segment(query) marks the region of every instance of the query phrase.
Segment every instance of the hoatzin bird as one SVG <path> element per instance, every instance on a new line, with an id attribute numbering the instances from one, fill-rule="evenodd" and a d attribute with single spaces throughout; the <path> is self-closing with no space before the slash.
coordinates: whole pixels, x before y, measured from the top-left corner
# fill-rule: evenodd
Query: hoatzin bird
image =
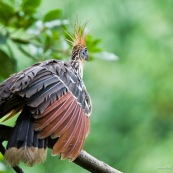
<path id="1" fill-rule="evenodd" d="M 89 132 L 90 126 L 89 117 L 91 113 L 91 100 L 83 81 L 83 71 L 84 61 L 89 59 L 88 53 L 85 41 L 86 41 L 86 37 L 83 27 L 77 26 L 73 38 L 73 47 L 70 60 L 66 62 L 58 60 L 49 60 L 35 64 L 30 67 L 23 70 L 18 73 L 13 75 L 0 84 L 0 118 L 8 114 L 6 120 L 12 117 L 17 113 L 20 113 L 17 119 L 12 133 L 9 139 L 4 157 L 9 166 L 14 166 L 18 165 L 20 161 L 32 167 L 36 163 L 40 163 L 45 161 L 47 153 L 48 138 L 50 137 L 57 140 L 54 144 L 52 154 L 55 155 L 60 154 L 62 159 L 69 159 L 72 161 L 77 158 L 84 144 L 84 141 Z"/>

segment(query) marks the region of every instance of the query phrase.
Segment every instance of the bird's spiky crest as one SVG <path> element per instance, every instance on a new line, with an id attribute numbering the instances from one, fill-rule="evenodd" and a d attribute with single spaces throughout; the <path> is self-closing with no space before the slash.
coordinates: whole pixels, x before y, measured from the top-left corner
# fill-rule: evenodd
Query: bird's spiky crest
<path id="1" fill-rule="evenodd" d="M 70 38 L 72 40 L 65 39 L 73 45 L 73 46 L 80 45 L 86 46 L 86 38 L 87 34 L 85 32 L 85 28 L 87 24 L 87 22 L 83 23 L 85 24 L 80 24 L 76 18 L 76 21 L 73 27 L 74 31 L 74 34 L 68 33 L 70 32 L 65 31 Z"/>

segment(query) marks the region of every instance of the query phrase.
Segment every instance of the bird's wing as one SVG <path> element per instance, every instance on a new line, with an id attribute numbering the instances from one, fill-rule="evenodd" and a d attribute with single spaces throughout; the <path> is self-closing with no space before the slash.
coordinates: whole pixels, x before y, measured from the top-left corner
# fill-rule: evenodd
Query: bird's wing
<path id="1" fill-rule="evenodd" d="M 7 118 L 9 118 L 22 109 L 24 104 L 23 99 L 20 98 L 16 93 L 17 91 L 25 89 L 32 81 L 39 71 L 41 70 L 39 66 L 42 63 L 38 63 L 18 73 L 11 76 L 0 84 L 0 118 L 1 118 L 12 111 L 14 112 L 10 114 L 12 115 Z M 16 86 L 15 87 L 16 90 L 13 93 L 12 86 Z M 26 75 L 27 74 L 29 75 Z"/>
<path id="2" fill-rule="evenodd" d="M 16 95 L 21 97 L 26 104 L 27 104 L 35 119 L 34 126 L 35 130 L 39 132 L 39 138 L 43 139 L 49 136 L 53 138 L 59 138 L 55 144 L 53 148 L 53 155 L 60 154 L 62 159 L 67 158 L 73 160 L 77 157 L 83 146 L 86 137 L 89 131 L 89 116 L 91 112 L 91 103 L 90 98 L 82 81 L 73 70 L 70 64 L 59 61 L 53 60 L 49 60 L 23 71 L 16 75 L 13 80 L 13 84 L 10 88 L 10 92 Z"/>

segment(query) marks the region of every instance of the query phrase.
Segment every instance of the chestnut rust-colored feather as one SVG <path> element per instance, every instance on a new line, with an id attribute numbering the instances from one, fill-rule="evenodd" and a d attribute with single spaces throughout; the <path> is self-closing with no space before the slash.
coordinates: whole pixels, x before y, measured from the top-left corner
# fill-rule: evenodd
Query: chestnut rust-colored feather
<path id="1" fill-rule="evenodd" d="M 77 115 L 78 109 L 79 111 L 79 106 L 77 105 L 75 105 L 75 107 L 72 113 L 73 115 L 74 116 L 69 116 L 65 121 L 61 123 L 61 125 L 57 127 L 57 128 L 51 136 L 53 139 L 57 138 L 58 137 L 62 134 L 67 130 L 69 126 L 72 126 L 70 125 L 74 122 Z"/>
<path id="2" fill-rule="evenodd" d="M 74 122 L 65 133 L 60 136 L 59 141 L 57 141 L 53 148 L 53 155 L 55 155 L 61 153 L 61 158 L 64 159 L 66 158 L 62 156 L 64 155 L 63 154 L 68 151 L 68 149 L 72 146 L 73 146 L 72 140 L 76 138 L 78 136 L 79 128 L 81 128 L 81 126 L 83 118 L 81 115 L 81 111 L 80 109 L 79 113 Z M 73 157 L 73 158 L 70 159 L 73 160 L 77 157 Z M 71 158 L 69 157 L 68 156 L 67 154 L 67 157 L 68 158 Z"/>
<path id="3" fill-rule="evenodd" d="M 73 160 L 77 157 L 82 147 L 89 130 L 89 122 L 87 121 L 88 117 L 83 111 L 81 107 L 77 102 L 77 100 L 72 96 L 68 97 L 66 96 L 71 95 L 68 91 L 62 98 L 59 98 L 63 100 L 63 97 L 66 97 L 66 100 L 59 105 L 58 101 L 57 101 L 45 110 L 46 114 L 40 118 L 36 120 L 34 125 L 35 129 L 39 132 L 39 138 L 43 139 L 51 135 L 54 138 L 59 138 L 53 148 L 53 155 L 61 154 L 61 159 L 69 158 Z M 56 104 L 57 106 L 54 105 Z"/>
<path id="4" fill-rule="evenodd" d="M 43 131 L 39 133 L 39 137 L 41 138 L 45 138 L 45 136 L 49 136 L 53 134 L 56 129 L 57 131 L 57 128 L 63 124 L 65 126 L 66 126 L 68 122 L 66 121 L 68 118 L 68 121 L 71 113 L 71 111 L 69 110 L 64 110 L 63 112 L 59 114 L 60 113 L 56 113 L 58 114 L 56 118 L 52 121 L 51 121 L 49 125 L 48 125 L 41 130 Z M 73 108 L 75 105 L 75 104 L 74 100 L 72 104 L 70 105 L 73 105 L 68 107 L 72 108 L 71 107 Z M 59 136 L 63 133 L 60 133 L 59 131 Z M 58 111 L 59 110 L 55 111 L 58 112 Z M 60 131 L 62 132 L 62 130 Z"/>

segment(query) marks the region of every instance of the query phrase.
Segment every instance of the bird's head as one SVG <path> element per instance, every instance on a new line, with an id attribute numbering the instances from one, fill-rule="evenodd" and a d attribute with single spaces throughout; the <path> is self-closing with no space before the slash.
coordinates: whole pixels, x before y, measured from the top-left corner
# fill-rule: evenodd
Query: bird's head
<path id="1" fill-rule="evenodd" d="M 79 45 L 75 45 L 72 50 L 71 59 L 72 60 L 79 60 L 83 62 L 85 60 L 89 60 L 89 57 L 87 47 L 83 45 L 77 44 Z"/>
<path id="2" fill-rule="evenodd" d="M 68 34 L 72 40 L 73 41 L 69 41 L 71 42 L 73 46 L 71 56 L 71 60 L 74 61 L 75 61 L 75 60 L 84 62 L 85 60 L 89 60 L 88 49 L 87 51 L 86 42 L 86 36 L 87 36 L 84 31 L 85 29 L 86 23 L 82 25 L 79 24 L 77 20 L 74 26 L 74 35 L 72 35 L 68 33 Z"/>

